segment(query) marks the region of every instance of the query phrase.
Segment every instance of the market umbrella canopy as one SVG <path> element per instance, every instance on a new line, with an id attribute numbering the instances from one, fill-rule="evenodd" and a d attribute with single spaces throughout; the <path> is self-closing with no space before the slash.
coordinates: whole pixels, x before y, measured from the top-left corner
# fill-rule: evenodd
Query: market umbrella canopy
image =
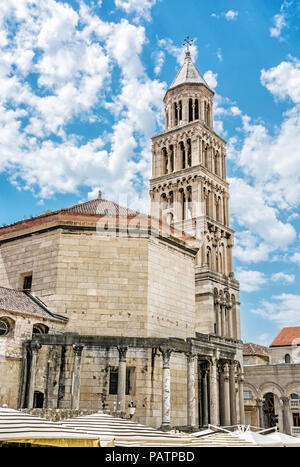
<path id="1" fill-rule="evenodd" d="M 279 440 L 273 439 L 271 437 L 262 435 L 258 433 L 249 430 L 247 431 L 236 433 L 235 431 L 234 436 L 235 436 L 246 441 L 250 441 L 258 446 L 267 447 L 283 447 L 283 443 Z"/>
<path id="2" fill-rule="evenodd" d="M 199 446 L 254 446 L 253 443 L 238 439 L 230 434 L 210 432 L 212 435 L 206 438 L 197 438 L 192 435 L 181 435 L 167 433 L 150 427 L 133 422 L 127 419 L 118 418 L 101 413 L 64 420 L 61 423 L 65 426 L 89 433 L 97 434 L 100 439 L 104 436 L 113 436 L 115 446 L 124 447 L 165 447 L 178 446 L 182 447 Z"/>
<path id="3" fill-rule="evenodd" d="M 11 442 L 25 442 L 33 444 L 41 444 L 62 445 L 64 444 L 63 440 L 72 440 L 73 442 L 65 443 L 65 445 L 99 446 L 99 437 L 95 435 L 80 432 L 51 421 L 16 410 L 8 408 L 0 408 L 0 441 Z M 55 443 L 50 441 L 56 440 L 59 442 Z"/>
<path id="4" fill-rule="evenodd" d="M 279 441 L 283 443 L 285 447 L 300 447 L 300 438 L 299 438 L 292 436 L 279 432 L 274 432 L 266 435 L 267 438 L 271 438 L 275 440 Z"/>

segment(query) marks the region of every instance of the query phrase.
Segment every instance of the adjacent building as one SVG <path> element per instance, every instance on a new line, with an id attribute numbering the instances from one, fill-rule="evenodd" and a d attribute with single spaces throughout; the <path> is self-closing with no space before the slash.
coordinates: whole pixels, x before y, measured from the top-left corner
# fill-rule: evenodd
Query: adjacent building
<path id="1" fill-rule="evenodd" d="M 300 437 L 300 326 L 296 327 L 284 327 L 268 348 L 249 343 L 244 344 L 244 371 L 245 375 L 244 392 L 245 416 L 246 423 L 254 426 L 265 427 L 271 427 L 275 415 L 278 419 L 278 426 L 280 431 Z"/>

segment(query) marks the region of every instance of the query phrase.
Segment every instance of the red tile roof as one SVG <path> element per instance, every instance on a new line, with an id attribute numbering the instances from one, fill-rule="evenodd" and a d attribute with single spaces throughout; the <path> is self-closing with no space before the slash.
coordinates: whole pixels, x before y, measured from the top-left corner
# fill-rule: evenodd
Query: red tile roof
<path id="1" fill-rule="evenodd" d="M 283 328 L 271 344 L 270 347 L 281 346 L 300 345 L 300 326 L 297 326 L 293 327 L 287 327 Z"/>
<path id="2" fill-rule="evenodd" d="M 246 356 L 252 356 L 250 355 L 256 356 L 269 357 L 269 355 L 268 348 L 257 344 L 251 343 L 244 343 L 243 346 L 243 355 Z"/>
<path id="3" fill-rule="evenodd" d="M 94 215 L 123 216 L 136 216 L 140 214 L 140 213 L 132 209 L 123 207 L 114 202 L 106 200 L 99 198 L 75 205 L 61 210 L 60 212 L 68 212 L 81 214 Z"/>
<path id="4" fill-rule="evenodd" d="M 5 311 L 22 314 L 30 315 L 50 320 L 61 321 L 60 319 L 54 316 L 38 298 L 29 293 L 13 289 L 6 288 L 0 286 L 0 310 L 5 313 Z"/>

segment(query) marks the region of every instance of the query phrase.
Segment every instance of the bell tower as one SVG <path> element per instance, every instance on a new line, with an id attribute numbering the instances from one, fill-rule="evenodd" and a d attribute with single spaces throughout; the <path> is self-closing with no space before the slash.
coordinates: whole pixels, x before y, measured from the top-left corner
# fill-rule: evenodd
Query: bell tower
<path id="1" fill-rule="evenodd" d="M 229 186 L 226 176 L 226 141 L 214 131 L 213 116 L 213 103 L 214 93 L 193 63 L 189 50 L 187 50 L 183 64 L 164 97 L 165 111 L 165 131 L 152 137 L 152 177 L 150 181 L 151 216 L 197 238 L 201 244 L 196 261 L 196 305 L 199 311 L 196 332 L 211 333 L 236 339 L 240 338 L 238 283 L 234 278 L 232 256 L 234 233 L 229 224 Z"/>

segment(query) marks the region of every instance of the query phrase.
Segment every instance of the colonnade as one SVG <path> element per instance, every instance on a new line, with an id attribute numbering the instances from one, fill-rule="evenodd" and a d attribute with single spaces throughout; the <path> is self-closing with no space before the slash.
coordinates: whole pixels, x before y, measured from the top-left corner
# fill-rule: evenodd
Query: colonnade
<path id="1" fill-rule="evenodd" d="M 186 407 L 187 421 L 187 427 L 196 427 L 198 421 L 198 426 L 205 426 L 209 424 L 226 426 L 244 422 L 243 395 L 243 376 L 240 365 L 235 361 L 217 359 L 213 356 L 204 358 L 195 352 L 186 352 L 187 376 L 187 403 Z M 161 383 L 162 397 L 161 413 L 162 417 L 162 429 L 169 430 L 172 424 L 171 415 L 171 376 L 170 365 L 171 357 L 176 351 L 166 345 L 159 348 L 162 364 L 162 379 Z M 77 411 L 80 407 L 80 395 L 81 361 L 84 346 L 75 344 L 73 348 L 73 353 L 71 395 L 71 408 Z M 117 401 L 117 411 L 125 414 L 126 388 L 126 361 L 128 346 L 117 347 L 119 355 Z M 38 351 L 41 346 L 33 343 L 30 347 L 31 351 L 31 359 L 30 372 L 28 380 L 27 403 L 27 408 L 33 408 L 34 393 Z"/>
<path id="2" fill-rule="evenodd" d="M 169 174 L 191 167 L 201 164 L 210 172 L 225 180 L 226 178 L 226 164 L 224 151 L 222 152 L 221 148 L 213 146 L 199 136 L 193 137 L 186 136 L 181 138 L 178 135 L 177 138 L 169 140 L 165 144 L 161 143 L 160 147 L 156 149 L 154 156 L 153 171 L 153 177 L 158 177 Z"/>
<path id="3" fill-rule="evenodd" d="M 213 109 L 212 102 L 203 96 L 199 95 L 181 96 L 177 96 L 167 102 L 165 110 L 165 128 L 166 130 L 174 128 L 180 124 L 185 124 L 193 121 L 200 120 L 205 123 L 211 128 L 213 125 Z"/>

